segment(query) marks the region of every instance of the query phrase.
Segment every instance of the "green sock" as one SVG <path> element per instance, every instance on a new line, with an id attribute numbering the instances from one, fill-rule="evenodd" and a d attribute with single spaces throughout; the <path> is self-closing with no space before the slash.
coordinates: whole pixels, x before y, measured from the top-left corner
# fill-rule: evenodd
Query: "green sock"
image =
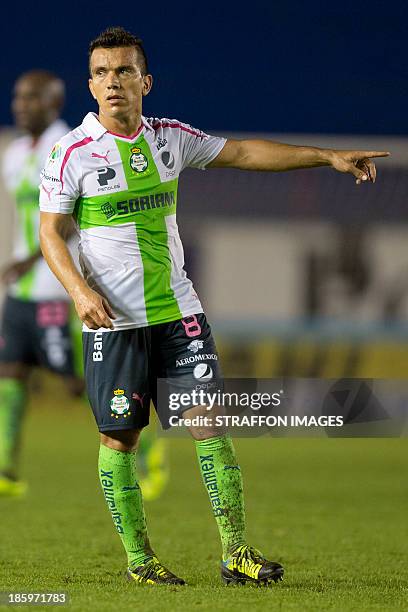
<path id="1" fill-rule="evenodd" d="M 25 408 L 26 402 L 26 396 L 25 385 L 17 379 L 2 378 L 0 381 L 0 472 L 12 478 L 16 478 L 17 468 L 16 462 L 19 448 L 20 436 Z"/>
<path id="2" fill-rule="evenodd" d="M 229 436 L 220 436 L 201 441 L 196 441 L 196 446 L 200 468 L 204 483 L 208 492 L 213 512 L 217 522 L 222 544 L 223 555 L 224 561 L 236 547 L 245 543 L 245 517 L 242 478 L 240 468 L 237 462 L 232 441 Z"/>
<path id="3" fill-rule="evenodd" d="M 112 515 L 113 520 L 127 554 L 129 567 L 135 567 L 142 564 L 154 555 L 149 543 L 142 498 L 141 491 L 136 479 L 135 464 L 135 452 L 126 452 L 116 451 L 101 444 L 99 454 L 99 476 L 105 498 Z"/>

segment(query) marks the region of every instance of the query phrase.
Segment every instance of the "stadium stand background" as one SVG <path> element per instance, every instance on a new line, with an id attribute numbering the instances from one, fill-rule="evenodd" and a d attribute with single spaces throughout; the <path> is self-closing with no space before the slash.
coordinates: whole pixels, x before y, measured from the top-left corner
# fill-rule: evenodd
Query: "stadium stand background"
<path id="1" fill-rule="evenodd" d="M 70 125 L 78 125 L 85 111 L 93 108 L 87 87 L 87 49 L 89 41 L 107 26 L 120 24 L 137 33 L 144 39 L 151 69 L 155 79 L 153 90 L 146 100 L 145 114 L 178 118 L 204 129 L 271 133 L 408 134 L 408 117 L 406 111 L 408 60 L 406 49 L 406 1 L 397 0 L 387 5 L 378 0 L 372 0 L 369 5 L 348 0 L 338 3 L 293 1 L 289 3 L 253 0 L 244 10 L 231 0 L 194 5 L 186 1 L 138 5 L 119 12 L 116 4 L 103 0 L 97 3 L 58 3 L 45 0 L 39 6 L 34 3 L 16 3 L 7 5 L 7 14 L 0 24 L 1 41 L 9 56 L 2 66 L 2 95 L 0 99 L 0 124 L 11 123 L 8 94 L 17 75 L 29 68 L 44 67 L 55 71 L 66 80 L 68 97 L 65 116 Z"/>
<path id="2" fill-rule="evenodd" d="M 179 220 L 186 251 L 187 268 L 195 282 L 221 343 L 226 373 L 259 375 L 404 376 L 408 366 L 406 277 L 408 262 L 406 196 L 408 184 L 408 117 L 406 111 L 408 63 L 405 33 L 406 2 L 396 1 L 385 11 L 383 3 L 372 1 L 369 9 L 348 0 L 338 5 L 315 3 L 251 3 L 251 10 L 239 11 L 232 2 L 209 4 L 197 11 L 185 2 L 139 8 L 122 19 L 113 6 L 104 0 L 97 5 L 82 4 L 80 14 L 72 8 L 45 2 L 40 7 L 28 6 L 22 17 L 20 5 L 8 6 L 8 17 L 1 25 L 2 40 L 12 59 L 3 66 L 3 91 L 8 93 L 19 73 L 37 66 L 54 70 L 67 82 L 67 102 L 64 116 L 71 125 L 77 125 L 86 111 L 95 109 L 87 89 L 87 47 L 89 40 L 105 27 L 120 22 L 143 37 L 155 83 L 143 110 L 148 115 L 175 117 L 209 131 L 233 135 L 263 135 L 289 142 L 392 150 L 393 158 L 379 162 L 378 184 L 357 188 L 351 178 L 323 169 L 278 175 L 219 170 L 207 172 L 187 171 L 180 184 Z M 10 211 L 2 194 L 2 222 L 0 226 L 0 259 L 5 261 L 10 244 Z M 0 125 L 10 126 L 9 95 L 0 98 Z M 46 29 L 44 18 L 55 18 L 55 25 Z M 2 147 L 10 132 L 1 130 Z"/>

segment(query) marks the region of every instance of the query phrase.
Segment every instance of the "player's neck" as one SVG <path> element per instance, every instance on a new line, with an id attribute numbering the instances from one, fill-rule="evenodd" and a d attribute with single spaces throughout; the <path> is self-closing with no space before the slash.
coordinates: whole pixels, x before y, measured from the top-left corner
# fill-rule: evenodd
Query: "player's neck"
<path id="1" fill-rule="evenodd" d="M 31 143 L 33 147 L 37 144 L 41 137 L 48 129 L 53 122 L 56 121 L 57 117 L 50 118 L 44 119 L 44 121 L 40 123 L 35 125 L 31 125 L 30 127 L 26 129 L 26 133 L 31 139 Z"/>
<path id="2" fill-rule="evenodd" d="M 33 148 L 37 145 L 41 137 L 51 124 L 53 122 L 47 122 L 40 126 L 35 127 L 37 128 L 32 128 L 27 132 L 31 139 L 31 144 Z"/>
<path id="3" fill-rule="evenodd" d="M 141 112 L 131 116 L 115 117 L 109 117 L 100 112 L 98 118 L 100 122 L 108 131 L 112 133 L 129 137 L 136 133 L 139 129 L 142 123 L 141 116 Z"/>

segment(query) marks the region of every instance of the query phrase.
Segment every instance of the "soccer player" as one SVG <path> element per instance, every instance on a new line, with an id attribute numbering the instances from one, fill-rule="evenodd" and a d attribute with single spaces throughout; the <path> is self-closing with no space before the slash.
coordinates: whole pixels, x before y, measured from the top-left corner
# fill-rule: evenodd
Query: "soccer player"
<path id="1" fill-rule="evenodd" d="M 5 152 L 2 167 L 4 183 L 16 205 L 17 219 L 13 259 L 2 272 L 2 280 L 7 286 L 7 294 L 3 309 L 0 343 L 0 495 L 20 495 L 26 490 L 26 484 L 18 479 L 18 450 L 26 400 L 27 379 L 33 365 L 43 366 L 61 375 L 70 393 L 75 396 L 82 394 L 84 388 L 81 350 L 76 351 L 76 325 L 70 314 L 70 298 L 48 267 L 41 254 L 38 235 L 39 223 L 39 177 L 52 145 L 70 129 L 59 117 L 64 101 L 64 82 L 51 73 L 43 70 L 33 70 L 20 76 L 14 87 L 12 107 L 16 125 L 25 135 L 14 140 Z M 156 437 L 155 429 L 145 430 L 138 459 L 138 470 L 145 498 L 151 500 L 158 498 L 167 482 L 168 472 L 164 442 Z M 73 239 L 72 251 L 77 250 L 77 241 Z M 51 155 L 58 156 L 58 148 Z"/>
<path id="2" fill-rule="evenodd" d="M 375 167 L 370 157 L 386 156 L 386 152 L 342 151 L 292 146 L 264 140 L 227 140 L 209 135 L 177 120 L 149 118 L 142 116 L 142 99 L 151 91 L 152 81 L 141 41 L 121 28 L 109 28 L 90 44 L 90 90 L 99 107 L 98 115 L 89 112 L 81 125 L 59 141 L 45 168 L 40 198 L 41 217 L 40 240 L 43 253 L 51 268 L 70 294 L 84 325 L 85 374 L 89 398 L 101 435 L 99 475 L 105 497 L 128 557 L 128 578 L 139 583 L 160 584 L 181 584 L 185 583 L 160 563 L 149 543 L 140 488 L 136 480 L 134 451 L 142 428 L 148 424 L 150 399 L 156 400 L 156 381 L 159 377 L 180 380 L 190 375 L 199 381 L 203 369 L 193 366 L 204 362 L 216 377 L 219 373 L 216 348 L 199 299 L 184 271 L 183 251 L 176 223 L 177 182 L 183 168 L 227 167 L 251 170 L 281 171 L 327 165 L 341 172 L 351 173 L 358 183 L 375 179 Z M 268 559 L 246 542 L 242 477 L 230 436 L 209 425 L 189 428 L 196 444 L 199 465 L 219 530 L 222 546 L 221 576 L 226 583 L 278 581 L 283 575 L 283 566 Z M 84 277 L 79 274 L 65 245 L 64 234 L 73 214 L 81 234 L 81 258 Z M 184 411 L 184 418 L 208 414 L 205 406 L 192 406 Z M 197 362 L 184 358 L 191 355 L 197 356 Z"/>
<path id="3" fill-rule="evenodd" d="M 40 251 L 38 235 L 39 221 L 38 199 L 39 195 L 39 174 L 55 141 L 64 135 L 69 128 L 65 122 L 59 118 L 64 99 L 64 82 L 51 73 L 43 70 L 33 70 L 22 75 L 15 84 L 12 102 L 12 109 L 16 125 L 25 135 L 13 140 L 5 152 L 2 167 L 3 180 L 16 205 L 16 233 L 13 251 L 13 260 L 2 270 L 2 281 L 8 286 L 2 314 L 0 344 L 0 495 L 20 495 L 25 492 L 26 484 L 18 479 L 18 468 L 17 464 L 20 435 L 26 402 L 27 380 L 32 366 L 43 366 L 61 375 L 70 392 L 75 395 L 81 394 L 84 386 L 75 369 L 72 330 L 69 316 L 71 300 L 62 286 L 51 272 Z M 50 195 L 55 188 L 54 184 L 49 187 Z M 51 155 L 59 155 L 56 148 Z M 71 229 L 67 225 L 67 232 L 72 233 Z"/>

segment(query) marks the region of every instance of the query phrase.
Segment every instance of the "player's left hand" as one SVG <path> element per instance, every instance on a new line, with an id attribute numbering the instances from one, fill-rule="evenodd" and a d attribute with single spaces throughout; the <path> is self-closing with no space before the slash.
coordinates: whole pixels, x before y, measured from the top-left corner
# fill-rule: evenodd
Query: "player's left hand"
<path id="1" fill-rule="evenodd" d="M 385 157 L 389 156 L 390 152 L 378 151 L 350 151 L 332 150 L 330 157 L 330 165 L 338 171 L 352 174 L 356 180 L 356 184 L 358 185 L 362 182 L 370 182 L 374 183 L 376 178 L 376 168 L 374 162 L 369 158 Z"/>

